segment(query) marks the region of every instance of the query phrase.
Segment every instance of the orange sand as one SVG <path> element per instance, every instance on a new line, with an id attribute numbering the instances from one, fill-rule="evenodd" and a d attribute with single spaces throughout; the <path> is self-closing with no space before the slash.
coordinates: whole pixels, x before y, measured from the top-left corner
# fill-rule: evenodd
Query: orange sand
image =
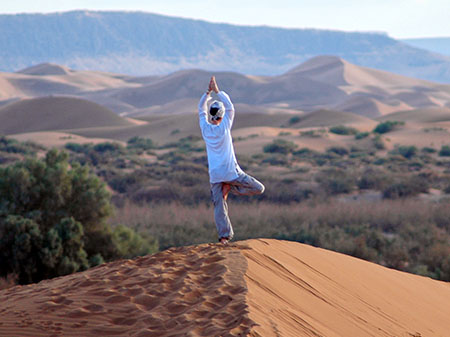
<path id="1" fill-rule="evenodd" d="M 26 286 L 17 286 L 0 292 L 0 336 L 230 336 L 340 336 L 344 337 L 385 336 L 448 336 L 450 329 L 450 284 L 393 270 L 344 255 L 297 243 L 265 239 L 239 242 L 225 246 L 210 244 L 172 249 L 150 256 L 113 262 L 79 273 Z"/>

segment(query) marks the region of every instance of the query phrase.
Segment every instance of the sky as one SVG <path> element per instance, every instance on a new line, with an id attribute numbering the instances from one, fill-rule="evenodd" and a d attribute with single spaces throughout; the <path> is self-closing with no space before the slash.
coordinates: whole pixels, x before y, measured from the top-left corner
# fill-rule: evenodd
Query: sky
<path id="1" fill-rule="evenodd" d="M 225 23 L 244 25 L 263 25 L 290 28 L 312 28 L 351 31 L 370 31 L 383 32 L 394 38 L 450 37 L 450 0 L 206 0 L 71 0 L 21 0 L 17 1 L 2 1 L 0 8 L 0 14 L 21 13 L 41 13 L 58 12 L 78 9 L 143 11 L 159 14 Z"/>

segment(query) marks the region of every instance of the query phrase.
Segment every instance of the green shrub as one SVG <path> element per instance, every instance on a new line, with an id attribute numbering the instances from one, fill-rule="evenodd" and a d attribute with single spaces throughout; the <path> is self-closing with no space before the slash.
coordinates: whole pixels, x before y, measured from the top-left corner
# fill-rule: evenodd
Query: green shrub
<path id="1" fill-rule="evenodd" d="M 349 153 L 348 149 L 347 149 L 344 147 L 336 146 L 335 146 L 328 148 L 326 151 L 330 153 L 334 153 L 341 156 L 348 155 Z"/>
<path id="2" fill-rule="evenodd" d="M 302 131 L 299 133 L 301 137 L 305 137 L 318 138 L 322 137 L 322 134 L 318 133 L 318 131 L 316 130 L 309 130 L 307 131 Z"/>
<path id="3" fill-rule="evenodd" d="M 334 133 L 340 135 L 356 135 L 358 132 L 358 130 L 352 127 L 345 126 L 343 125 L 338 125 L 340 126 L 336 126 L 329 128 L 329 132 Z"/>
<path id="4" fill-rule="evenodd" d="M 408 159 L 416 155 L 418 151 L 417 147 L 413 146 L 399 146 L 396 150 L 399 154 Z"/>
<path id="5" fill-rule="evenodd" d="M 70 143 L 66 143 L 65 146 L 66 149 L 76 153 L 86 153 L 91 149 L 93 145 L 91 144 L 83 144 L 68 142 Z"/>
<path id="6" fill-rule="evenodd" d="M 300 116 L 294 116 L 290 118 L 288 122 L 290 126 L 291 125 L 295 124 L 299 122 L 300 122 L 301 119 Z"/>
<path id="7" fill-rule="evenodd" d="M 441 148 L 440 152 L 439 150 L 439 156 L 450 156 L 450 146 L 448 145 L 444 145 Z"/>
<path id="8" fill-rule="evenodd" d="M 138 149 L 146 151 L 149 150 L 156 148 L 156 144 L 149 138 L 145 138 L 137 136 L 130 138 L 127 143 L 127 148 L 132 149 Z"/>
<path id="9" fill-rule="evenodd" d="M 421 151 L 425 153 L 436 153 L 437 151 L 437 150 L 431 147 L 423 147 Z"/>
<path id="10" fill-rule="evenodd" d="M 118 257 L 123 253 L 119 248 L 106 221 L 111 213 L 110 196 L 104 183 L 96 176 L 92 174 L 87 166 L 83 167 L 76 163 L 69 165 L 67 153 L 50 150 L 44 159 L 28 159 L 0 169 L 0 262 L 0 276 L 17 274 L 19 283 L 24 284 L 79 271 L 106 260 Z"/>
<path id="11" fill-rule="evenodd" d="M 45 149 L 43 146 L 37 144 L 30 141 L 20 142 L 12 138 L 8 138 L 4 136 L 0 136 L 0 152 L 14 153 L 18 154 L 31 155 L 35 155 L 37 151 Z"/>
<path id="12" fill-rule="evenodd" d="M 157 252 L 158 250 L 158 243 L 153 237 L 149 236 L 142 235 L 130 228 L 122 225 L 117 225 L 114 229 L 112 237 L 117 247 L 119 253 L 121 257 L 126 258 L 132 258 L 137 256 L 141 256 Z"/>
<path id="13" fill-rule="evenodd" d="M 380 134 L 383 134 L 389 132 L 393 130 L 399 126 L 404 125 L 404 122 L 396 121 L 384 121 L 386 122 L 381 122 L 374 128 L 373 132 Z"/>
<path id="14" fill-rule="evenodd" d="M 286 154 L 291 153 L 298 147 L 295 143 L 281 139 L 275 139 L 273 142 L 264 146 L 263 151 L 266 153 L 275 153 Z"/>
<path id="15" fill-rule="evenodd" d="M 117 143 L 109 142 L 102 142 L 104 143 L 99 143 L 93 146 L 93 150 L 100 153 L 110 152 L 111 153 L 125 153 L 124 148 L 121 144 Z"/>
<path id="16" fill-rule="evenodd" d="M 304 147 L 305 148 L 302 148 L 293 152 L 294 157 L 295 156 L 302 157 L 310 157 L 316 153 L 317 152 L 308 148 Z"/>
<path id="17" fill-rule="evenodd" d="M 359 132 L 355 134 L 355 139 L 358 140 L 363 139 L 369 136 L 370 133 L 368 132 Z"/>

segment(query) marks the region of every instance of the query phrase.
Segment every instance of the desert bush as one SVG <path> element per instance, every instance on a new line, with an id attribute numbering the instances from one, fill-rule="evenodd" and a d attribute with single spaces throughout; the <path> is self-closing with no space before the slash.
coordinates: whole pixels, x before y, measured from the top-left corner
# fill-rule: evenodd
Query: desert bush
<path id="1" fill-rule="evenodd" d="M 370 133 L 368 132 L 359 132 L 355 134 L 355 139 L 358 140 L 363 139 L 369 136 Z"/>
<path id="2" fill-rule="evenodd" d="M 383 190 L 390 181 L 390 177 L 387 173 L 380 169 L 372 167 L 369 167 L 364 170 L 357 183 L 359 189 L 368 189 Z"/>
<path id="3" fill-rule="evenodd" d="M 273 142 L 264 146 L 263 151 L 266 153 L 275 153 L 286 154 L 291 153 L 298 147 L 295 143 L 281 139 L 275 139 Z"/>
<path id="4" fill-rule="evenodd" d="M 334 153 L 340 156 L 348 155 L 349 153 L 348 149 L 344 147 L 338 146 L 335 146 L 328 148 L 326 151 L 330 153 Z"/>
<path id="5" fill-rule="evenodd" d="M 350 193 L 354 189 L 355 185 L 355 179 L 354 175 L 347 171 L 342 169 L 330 168 L 322 171 L 316 176 L 316 180 L 325 191 L 329 194 L 333 195 L 345 193 Z"/>
<path id="6" fill-rule="evenodd" d="M 379 134 L 378 134 L 372 139 L 373 145 L 377 150 L 381 150 L 385 149 L 385 145 L 383 140 Z"/>
<path id="7" fill-rule="evenodd" d="M 393 199 L 404 198 L 414 196 L 420 193 L 424 193 L 428 191 L 429 185 L 426 180 L 419 176 L 405 177 L 398 178 L 392 183 L 383 190 L 383 197 L 387 199 Z"/>
<path id="8" fill-rule="evenodd" d="M 319 138 L 323 136 L 321 135 L 325 132 L 322 130 L 308 130 L 306 131 L 300 131 L 299 135 L 302 137 Z"/>
<path id="9" fill-rule="evenodd" d="M 145 151 L 150 150 L 156 148 L 156 144 L 150 138 L 138 137 L 140 136 L 136 136 L 131 138 L 127 141 L 127 148 L 130 149 L 139 149 Z"/>
<path id="10" fill-rule="evenodd" d="M 431 147 L 423 147 L 421 151 L 424 153 L 430 153 L 428 154 L 435 153 L 437 152 L 437 150 Z"/>
<path id="11" fill-rule="evenodd" d="M 158 243 L 152 236 L 139 234 L 131 228 L 127 227 L 123 225 L 116 225 L 113 231 L 112 237 L 118 250 L 119 255 L 124 258 L 132 258 L 137 256 L 141 256 L 157 252 L 158 250 Z"/>
<path id="12" fill-rule="evenodd" d="M 29 141 L 24 142 L 20 142 L 12 138 L 8 138 L 4 136 L 0 136 L 0 152 L 4 152 L 11 153 L 27 155 L 35 155 L 37 151 L 46 149 L 44 147 L 33 142 Z"/>
<path id="13" fill-rule="evenodd" d="M 77 153 L 86 153 L 91 149 L 93 145 L 91 144 L 82 144 L 69 142 L 65 144 L 65 149 Z"/>
<path id="14" fill-rule="evenodd" d="M 303 160 L 307 159 L 311 159 L 320 154 L 316 151 L 304 147 L 297 150 L 292 153 L 294 158 L 297 159 Z"/>
<path id="15" fill-rule="evenodd" d="M 113 142 L 102 142 L 104 143 L 100 143 L 93 145 L 92 149 L 97 152 L 102 153 L 108 152 L 112 154 L 123 154 L 125 153 L 125 149 L 121 144 Z"/>
<path id="16" fill-rule="evenodd" d="M 352 127 L 345 126 L 343 125 L 338 125 L 340 126 L 336 126 L 329 128 L 329 132 L 334 133 L 340 135 L 356 135 L 358 132 L 358 130 Z"/>
<path id="17" fill-rule="evenodd" d="M 448 145 L 443 145 L 440 150 L 439 152 L 439 156 L 450 156 L 450 146 Z"/>
<path id="18" fill-rule="evenodd" d="M 409 159 L 417 154 L 418 150 L 417 147 L 413 146 L 399 146 L 392 152 L 397 153 L 408 159 Z"/>
<path id="19" fill-rule="evenodd" d="M 301 119 L 300 116 L 294 116 L 290 118 L 288 122 L 290 126 L 291 125 L 295 124 L 299 122 L 300 122 Z"/>
<path id="20" fill-rule="evenodd" d="M 396 121 L 391 121 L 387 120 L 389 121 L 381 122 L 374 128 L 373 132 L 375 133 L 382 134 L 392 131 L 396 128 L 402 125 L 404 125 L 404 122 Z"/>

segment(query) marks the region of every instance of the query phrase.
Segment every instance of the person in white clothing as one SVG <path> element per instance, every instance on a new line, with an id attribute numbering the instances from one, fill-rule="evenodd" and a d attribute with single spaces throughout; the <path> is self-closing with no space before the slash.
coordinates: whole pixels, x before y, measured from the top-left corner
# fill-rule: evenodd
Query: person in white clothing
<path id="1" fill-rule="evenodd" d="M 210 179 L 212 200 L 214 204 L 214 217 L 220 243 L 226 244 L 233 238 L 234 234 L 233 229 L 228 214 L 227 199 L 229 192 L 239 195 L 255 195 L 262 194 L 265 188 L 263 184 L 247 174 L 240 168 L 237 162 L 232 141 L 231 132 L 235 114 L 234 107 L 228 95 L 223 91 L 220 92 L 214 76 L 212 76 L 208 89 L 201 98 L 199 104 L 199 122 L 203 138 L 205 142 L 206 146 L 208 161 L 208 167 Z M 211 99 L 210 95 L 213 90 L 221 101 L 215 101 L 210 104 L 208 115 L 207 108 L 208 103 Z"/>

